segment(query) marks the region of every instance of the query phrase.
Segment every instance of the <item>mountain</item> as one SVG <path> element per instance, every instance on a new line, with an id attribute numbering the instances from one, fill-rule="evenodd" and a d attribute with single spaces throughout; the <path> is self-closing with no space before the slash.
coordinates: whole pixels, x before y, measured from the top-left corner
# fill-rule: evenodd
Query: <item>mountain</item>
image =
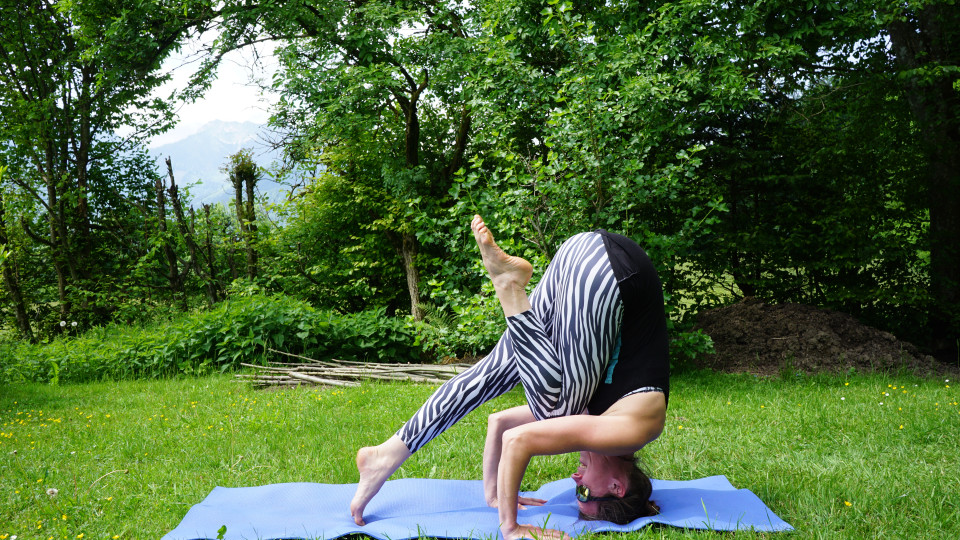
<path id="1" fill-rule="evenodd" d="M 165 158 L 170 156 L 176 181 L 180 189 L 190 186 L 191 206 L 198 207 L 202 204 L 233 203 L 234 189 L 226 174 L 220 170 L 228 163 L 229 157 L 242 149 L 252 150 L 254 160 L 260 167 L 267 167 L 280 160 L 280 151 L 270 150 L 260 137 L 265 131 L 264 126 L 251 122 L 214 121 L 205 125 L 197 132 L 178 141 L 149 149 L 150 154 L 157 158 L 162 172 L 166 172 Z M 278 197 L 283 186 L 263 177 L 257 184 L 258 191 L 273 198 Z"/>

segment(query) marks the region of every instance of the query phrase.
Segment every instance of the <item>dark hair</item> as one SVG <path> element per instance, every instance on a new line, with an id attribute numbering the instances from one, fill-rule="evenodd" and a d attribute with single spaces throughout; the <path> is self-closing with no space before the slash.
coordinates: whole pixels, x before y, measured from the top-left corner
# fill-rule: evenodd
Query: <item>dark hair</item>
<path id="1" fill-rule="evenodd" d="M 627 479 L 627 490 L 624 497 L 611 500 L 597 502 L 598 512 L 594 515 L 587 515 L 580 511 L 580 519 L 609 521 L 621 525 L 625 525 L 639 518 L 659 514 L 660 508 L 650 497 L 652 493 L 652 484 L 650 478 L 641 468 L 636 458 L 632 456 L 621 456 L 626 461 L 632 462 Z"/>

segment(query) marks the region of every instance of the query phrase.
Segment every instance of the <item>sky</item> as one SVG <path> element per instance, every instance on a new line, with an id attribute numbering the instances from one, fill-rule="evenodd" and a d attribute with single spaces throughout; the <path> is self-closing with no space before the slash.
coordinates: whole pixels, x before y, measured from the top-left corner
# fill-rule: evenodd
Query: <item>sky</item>
<path id="1" fill-rule="evenodd" d="M 218 120 L 225 121 L 265 123 L 269 116 L 268 109 L 276 100 L 276 95 L 261 96 L 261 89 L 251 81 L 252 77 L 267 82 L 277 65 L 271 54 L 273 47 L 269 44 L 260 44 L 259 49 L 259 62 L 252 50 L 234 51 L 225 56 L 220 66 L 217 79 L 201 100 L 182 106 L 178 111 L 179 122 L 172 130 L 154 138 L 148 146 L 152 148 L 180 140 L 198 131 L 207 123 Z M 172 72 L 172 80 L 157 90 L 155 95 L 165 98 L 175 89 L 182 89 L 201 61 L 197 54 L 204 42 L 208 41 L 215 36 L 206 34 L 198 39 L 185 45 L 180 53 L 173 56 L 164 63 L 163 68 Z"/>

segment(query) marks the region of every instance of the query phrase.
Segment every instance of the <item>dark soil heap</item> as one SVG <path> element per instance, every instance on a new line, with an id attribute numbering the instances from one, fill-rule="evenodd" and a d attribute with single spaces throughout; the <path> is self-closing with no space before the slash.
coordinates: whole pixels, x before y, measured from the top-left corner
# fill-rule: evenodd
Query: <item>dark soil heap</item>
<path id="1" fill-rule="evenodd" d="M 744 372 L 762 375 L 796 372 L 811 374 L 822 372 L 847 372 L 852 368 L 861 372 L 908 372 L 923 376 L 937 375 L 957 370 L 919 352 L 912 344 L 899 340 L 893 335 L 862 324 L 850 315 L 799 304 L 770 305 L 753 298 L 748 298 L 736 304 L 699 313 L 697 327 L 712 338 L 716 353 L 700 358 L 700 366 L 724 372 Z"/>

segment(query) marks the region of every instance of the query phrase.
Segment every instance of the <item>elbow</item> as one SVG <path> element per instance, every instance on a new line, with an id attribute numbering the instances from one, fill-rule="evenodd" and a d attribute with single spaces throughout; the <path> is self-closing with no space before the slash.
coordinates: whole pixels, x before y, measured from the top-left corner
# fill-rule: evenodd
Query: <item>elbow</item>
<path id="1" fill-rule="evenodd" d="M 665 427 L 664 423 L 660 423 L 660 424 L 656 426 L 651 428 L 647 433 L 645 440 L 642 444 L 643 447 L 657 439 L 663 432 Z"/>
<path id="2" fill-rule="evenodd" d="M 487 417 L 488 431 L 503 432 L 504 430 L 504 415 L 503 410 L 499 412 L 493 413 Z"/>
<path id="3" fill-rule="evenodd" d="M 643 427 L 639 431 L 638 447 L 641 448 L 657 439 L 663 432 L 665 428 L 665 413 L 645 423 Z"/>
<path id="4" fill-rule="evenodd" d="M 529 434 L 523 428 L 512 428 L 503 432 L 502 439 L 502 454 L 505 455 L 530 457 Z"/>

